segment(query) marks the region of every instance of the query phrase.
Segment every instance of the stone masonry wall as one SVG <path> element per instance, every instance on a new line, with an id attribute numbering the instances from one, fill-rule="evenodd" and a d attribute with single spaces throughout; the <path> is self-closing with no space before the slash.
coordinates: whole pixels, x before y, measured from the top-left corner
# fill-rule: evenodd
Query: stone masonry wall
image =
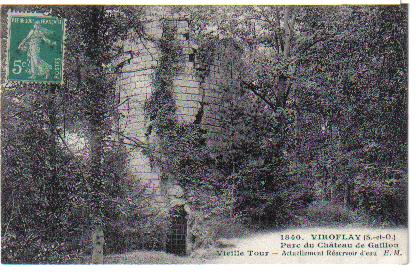
<path id="1" fill-rule="evenodd" d="M 120 121 L 119 128 L 128 138 L 146 142 L 152 141 L 152 137 L 146 137 L 146 123 L 144 111 L 145 101 L 150 98 L 152 91 L 152 76 L 158 64 L 160 54 L 156 41 L 162 37 L 162 25 L 161 20 L 173 20 L 177 28 L 176 38 L 181 46 L 181 57 L 182 67 L 173 80 L 175 98 L 177 107 L 176 112 L 178 121 L 188 123 L 193 122 L 203 102 L 204 106 L 204 112 L 202 123 L 209 130 L 219 132 L 217 112 L 223 106 L 222 99 L 224 94 L 221 86 L 227 84 L 227 80 L 233 77 L 232 64 L 228 61 L 224 61 L 227 51 L 236 49 L 219 42 L 214 53 L 214 58 L 210 66 L 208 75 L 203 78 L 197 73 L 196 67 L 199 60 L 195 58 L 198 45 L 193 42 L 189 34 L 188 15 L 181 12 L 173 12 L 170 7 L 146 7 L 146 14 L 145 33 L 155 41 L 140 39 L 134 36 L 131 40 L 125 42 L 125 48 L 126 56 L 133 56 L 129 64 L 125 65 L 122 74 L 119 79 L 120 111 Z M 138 148 L 130 152 L 129 168 L 131 175 L 138 179 L 149 188 L 150 192 L 156 196 L 162 197 L 160 193 L 160 174 L 158 169 L 152 168 L 148 159 Z"/>

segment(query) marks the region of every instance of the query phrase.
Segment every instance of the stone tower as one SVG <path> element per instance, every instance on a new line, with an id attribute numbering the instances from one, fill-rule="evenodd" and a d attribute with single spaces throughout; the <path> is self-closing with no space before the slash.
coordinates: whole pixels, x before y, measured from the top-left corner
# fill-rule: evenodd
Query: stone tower
<path id="1" fill-rule="evenodd" d="M 180 57 L 182 67 L 176 75 L 173 81 L 174 96 L 176 104 L 176 117 L 178 122 L 189 123 L 194 121 L 203 104 L 203 113 L 201 123 L 207 130 L 218 133 L 222 129 L 218 127 L 217 112 L 223 106 L 222 99 L 224 92 L 222 86 L 226 86 L 233 77 L 234 68 L 233 59 L 229 58 L 238 51 L 234 45 L 225 41 L 216 41 L 211 52 L 209 61 L 198 59 L 196 53 L 200 46 L 191 38 L 189 26 L 189 15 L 183 12 L 174 11 L 172 7 L 146 7 L 144 31 L 149 39 L 134 37 L 130 40 L 125 42 L 125 51 L 130 60 L 124 67 L 118 83 L 120 100 L 121 105 L 119 109 L 120 115 L 119 130 L 126 136 L 125 140 L 132 139 L 147 143 L 155 139 L 146 136 L 146 121 L 144 109 L 145 102 L 152 95 L 152 82 L 154 73 L 161 55 L 158 43 L 163 33 L 162 20 L 170 20 L 176 27 L 176 39 L 179 43 L 181 48 Z M 163 203 L 168 209 L 177 203 L 183 192 L 179 185 L 173 182 L 161 190 L 160 172 L 156 167 L 152 167 L 148 158 L 138 148 L 129 152 L 130 156 L 128 169 L 131 175 L 147 187 L 149 194 L 153 195 L 155 203 Z M 205 71 L 201 77 L 201 69 Z"/>

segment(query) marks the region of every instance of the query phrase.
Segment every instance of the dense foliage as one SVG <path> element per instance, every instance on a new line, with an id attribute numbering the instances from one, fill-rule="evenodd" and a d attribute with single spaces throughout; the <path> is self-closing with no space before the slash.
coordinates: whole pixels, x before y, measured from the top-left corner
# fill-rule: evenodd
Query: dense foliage
<path id="1" fill-rule="evenodd" d="M 152 78 L 152 94 L 146 102 L 147 137 L 153 139 L 148 146 L 138 142 L 133 148 L 139 148 L 161 172 L 162 183 L 176 183 L 182 187 L 191 212 L 191 233 L 196 248 L 214 244 L 217 237 L 240 227 L 273 227 L 286 225 L 369 224 L 377 226 L 407 225 L 407 6 L 269 7 L 176 7 L 189 14 L 190 38 L 199 45 L 196 54 L 199 80 L 204 83 L 215 54 L 219 54 L 227 66 L 238 66 L 233 77 L 228 78 L 223 86 L 222 107 L 217 111 L 221 133 L 211 131 L 204 126 L 204 101 L 193 123 L 177 121 L 173 79 L 185 66 L 174 22 L 162 20 L 162 36 L 156 44 L 161 54 Z M 120 132 L 114 129 L 120 116 L 116 80 L 122 73 L 123 64 L 134 56 L 124 53 L 123 41 L 134 38 L 146 39 L 144 7 L 19 7 L 23 11 L 50 11 L 52 15 L 67 18 L 67 33 L 65 63 L 65 84 L 61 86 L 41 86 L 2 82 L 2 261 L 8 263 L 69 262 L 90 252 L 90 232 L 98 226 L 104 227 L 106 238 L 106 253 L 119 252 L 141 248 L 163 249 L 166 232 L 166 214 L 151 208 L 144 184 L 130 177 L 126 167 L 129 151 Z M 219 52 L 224 44 L 232 45 L 236 50 Z M 6 15 L 2 17 L 2 33 L 6 32 Z M 2 49 L 7 41 L 3 34 Z M 2 15 L 8 11 L 2 6 Z"/>

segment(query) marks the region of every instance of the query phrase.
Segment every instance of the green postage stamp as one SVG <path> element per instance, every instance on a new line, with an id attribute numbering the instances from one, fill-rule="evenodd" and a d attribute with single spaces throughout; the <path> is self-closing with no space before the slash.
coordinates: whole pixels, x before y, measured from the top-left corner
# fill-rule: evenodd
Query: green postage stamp
<path id="1" fill-rule="evenodd" d="M 65 19 L 33 13 L 14 13 L 10 12 L 8 15 L 8 46 L 7 81 L 39 83 L 63 83 L 63 64 L 64 50 L 65 28 Z"/>

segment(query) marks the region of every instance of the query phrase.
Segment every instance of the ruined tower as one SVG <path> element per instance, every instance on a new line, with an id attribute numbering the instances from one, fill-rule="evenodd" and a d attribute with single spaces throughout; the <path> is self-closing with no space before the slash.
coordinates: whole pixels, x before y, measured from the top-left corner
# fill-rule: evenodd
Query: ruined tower
<path id="1" fill-rule="evenodd" d="M 175 25 L 176 31 L 175 38 L 180 45 L 180 51 L 181 67 L 173 79 L 173 87 L 176 106 L 176 118 L 178 122 L 189 123 L 194 122 L 196 118 L 201 118 L 201 123 L 206 129 L 217 133 L 221 130 L 218 126 L 217 113 L 223 105 L 222 100 L 224 93 L 223 86 L 227 85 L 229 80 L 233 78 L 234 60 L 230 58 L 235 50 L 235 46 L 227 42 L 218 40 L 209 50 L 209 58 L 199 60 L 197 53 L 201 46 L 191 36 L 189 22 L 189 15 L 181 11 L 176 11 L 171 7 L 146 7 L 145 14 L 144 32 L 148 38 L 134 36 L 131 40 L 125 42 L 125 54 L 131 58 L 125 66 L 119 79 L 120 115 L 119 130 L 126 136 L 124 141 L 134 140 L 146 143 L 154 141 L 154 137 L 146 135 L 147 125 L 144 108 L 146 100 L 151 97 L 153 85 L 153 75 L 159 63 L 161 52 L 158 46 L 158 41 L 162 38 L 163 32 L 162 22 L 167 20 Z M 185 203 L 180 199 L 183 191 L 177 183 L 171 182 L 161 189 L 161 174 L 157 166 L 151 166 L 149 159 L 140 149 L 129 150 L 129 174 L 140 182 L 154 198 L 153 204 L 164 206 L 169 209 L 178 203 Z"/>

